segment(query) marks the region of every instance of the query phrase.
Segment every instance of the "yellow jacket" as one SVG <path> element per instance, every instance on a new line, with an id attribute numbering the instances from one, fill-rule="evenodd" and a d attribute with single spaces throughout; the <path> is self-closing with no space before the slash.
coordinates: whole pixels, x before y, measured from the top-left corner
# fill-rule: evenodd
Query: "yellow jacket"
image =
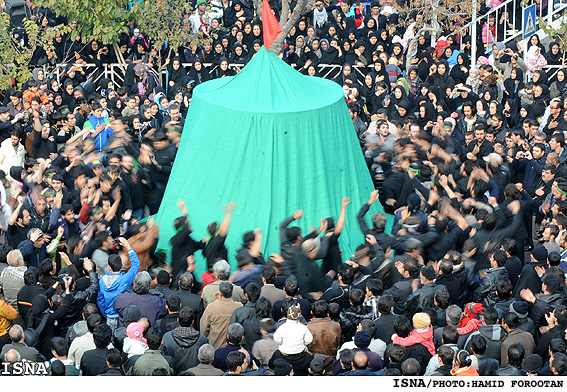
<path id="1" fill-rule="evenodd" d="M 9 321 L 16 319 L 17 315 L 17 310 L 2 300 L 0 300 L 0 336 L 7 334 L 11 326 L 11 322 Z"/>

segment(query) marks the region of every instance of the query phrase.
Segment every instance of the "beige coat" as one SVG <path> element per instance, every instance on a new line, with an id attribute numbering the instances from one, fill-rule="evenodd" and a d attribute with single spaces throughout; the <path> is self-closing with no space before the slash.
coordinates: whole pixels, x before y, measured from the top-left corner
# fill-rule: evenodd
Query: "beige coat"
<path id="1" fill-rule="evenodd" d="M 231 299 L 221 298 L 207 306 L 200 321 L 200 332 L 208 338 L 210 343 L 216 350 L 226 344 L 226 336 L 231 317 L 235 310 L 243 306 L 241 302 L 236 302 Z"/>

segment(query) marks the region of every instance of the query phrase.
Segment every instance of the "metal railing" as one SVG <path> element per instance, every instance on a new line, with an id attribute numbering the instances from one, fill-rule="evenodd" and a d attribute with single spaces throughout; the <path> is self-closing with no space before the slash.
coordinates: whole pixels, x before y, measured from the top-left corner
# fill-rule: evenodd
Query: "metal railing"
<path id="1" fill-rule="evenodd" d="M 495 7 L 490 9 L 486 14 L 477 17 L 476 21 L 472 21 L 466 24 L 462 27 L 462 31 L 471 31 L 474 22 L 477 26 L 477 34 L 483 34 L 483 30 L 490 17 L 494 17 L 496 29 L 491 42 L 482 42 L 489 45 L 492 43 L 501 42 L 505 43 L 518 38 L 522 38 L 522 20 L 523 8 L 537 3 L 533 0 L 507 0 Z M 536 14 L 537 18 L 542 20 L 544 17 L 549 25 L 562 16 L 561 13 L 567 11 L 567 3 L 563 0 L 548 0 L 546 13 L 541 7 Z M 458 34 L 458 32 L 454 32 L 448 35 L 453 35 Z M 540 0 L 541 5 L 544 0 Z M 501 25 L 504 25 L 502 29 Z"/>
<path id="2" fill-rule="evenodd" d="M 87 64 L 82 67 L 86 74 L 92 77 L 91 83 L 98 83 L 99 79 L 106 78 L 112 80 L 115 89 L 124 85 L 124 76 L 123 65 L 116 63 L 106 64 L 99 68 L 94 64 Z M 342 65 L 334 64 L 320 64 L 317 66 L 319 77 L 332 80 L 336 78 L 342 71 Z M 68 64 L 59 64 L 50 74 L 61 82 L 66 68 Z M 357 76 L 356 82 L 360 85 L 364 84 L 365 70 L 357 66 L 352 66 L 353 71 Z M 161 85 L 167 90 L 168 81 L 167 72 L 163 70 L 160 76 Z M 204 63 L 203 65 L 208 71 L 211 76 L 219 66 L 209 63 Z M 238 73 L 244 66 L 244 64 L 238 64 L 229 64 L 229 68 L 236 70 Z M 553 69 L 555 70 L 552 76 L 560 69 L 564 66 L 555 66 L 550 65 L 543 67 L 544 70 Z M 192 63 L 184 63 L 183 66 L 188 70 L 192 65 Z"/>

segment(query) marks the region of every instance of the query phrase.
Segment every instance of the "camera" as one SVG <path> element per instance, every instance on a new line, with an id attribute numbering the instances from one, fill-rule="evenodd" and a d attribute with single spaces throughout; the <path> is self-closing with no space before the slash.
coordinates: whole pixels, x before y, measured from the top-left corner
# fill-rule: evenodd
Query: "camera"
<path id="1" fill-rule="evenodd" d="M 65 282 L 66 280 L 70 280 L 73 278 L 70 275 L 66 274 L 62 274 L 58 275 L 58 281 L 60 285 L 64 287 L 65 286 Z"/>

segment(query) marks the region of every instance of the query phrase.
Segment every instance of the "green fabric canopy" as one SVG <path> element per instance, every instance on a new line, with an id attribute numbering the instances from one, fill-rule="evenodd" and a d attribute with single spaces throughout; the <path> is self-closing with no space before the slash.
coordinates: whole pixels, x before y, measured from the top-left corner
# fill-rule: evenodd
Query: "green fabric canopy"
<path id="1" fill-rule="evenodd" d="M 338 218 L 342 197 L 349 196 L 352 202 L 347 209 L 346 224 L 339 241 L 344 259 L 349 258 L 364 239 L 356 218 L 359 209 L 368 199 L 373 186 L 343 95 L 343 90 L 338 84 L 321 78 L 305 76 L 294 70 L 275 54 L 262 48 L 238 75 L 205 82 L 195 88 L 177 155 L 157 218 L 160 228 L 160 242 L 158 247 L 169 248 L 169 241 L 174 233 L 173 220 L 182 214 L 175 204 L 179 198 L 186 201 L 193 232 L 192 236 L 196 241 L 207 235 L 206 226 L 213 221 L 221 222 L 224 215 L 222 206 L 231 201 L 238 202 L 226 242 L 229 253 L 229 261 L 235 269 L 235 253 L 241 246 L 244 233 L 261 227 L 264 233 L 263 254 L 267 260 L 272 253 L 280 252 L 279 223 L 298 209 L 304 210 L 304 217 L 291 225 L 298 224 L 306 234 L 311 225 L 318 227 L 321 218 L 332 216 Z M 206 270 L 206 262 L 198 261 L 197 277 Z M 376 202 L 368 215 L 383 209 Z"/>

